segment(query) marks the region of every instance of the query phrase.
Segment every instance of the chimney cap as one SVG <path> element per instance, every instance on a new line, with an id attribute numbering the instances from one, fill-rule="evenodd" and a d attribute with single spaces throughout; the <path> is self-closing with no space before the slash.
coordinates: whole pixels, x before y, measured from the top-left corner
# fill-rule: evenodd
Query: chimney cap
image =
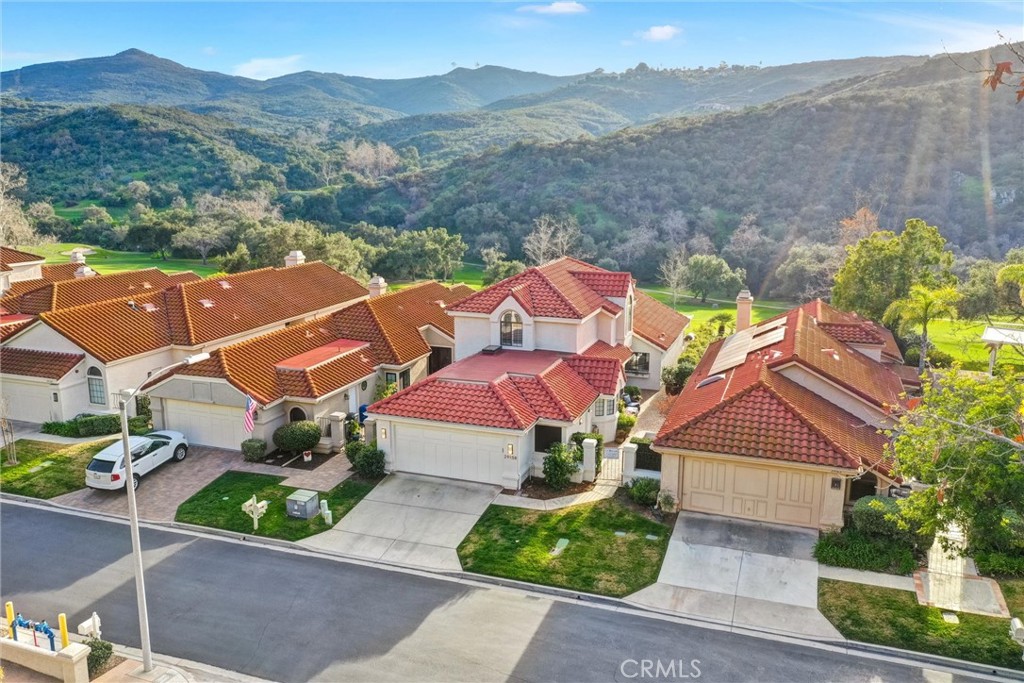
<path id="1" fill-rule="evenodd" d="M 374 274 L 369 281 L 369 285 L 382 285 L 387 283 L 384 277 L 377 274 Z"/>
<path id="2" fill-rule="evenodd" d="M 749 289 L 743 288 L 737 296 L 737 301 L 744 300 L 754 300 Z"/>

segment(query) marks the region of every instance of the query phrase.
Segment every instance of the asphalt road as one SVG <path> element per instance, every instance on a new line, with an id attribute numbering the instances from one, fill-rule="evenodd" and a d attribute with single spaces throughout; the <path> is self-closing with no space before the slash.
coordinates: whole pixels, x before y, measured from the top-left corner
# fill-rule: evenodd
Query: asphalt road
<path id="1" fill-rule="evenodd" d="M 886 681 L 944 683 L 954 678 L 915 668 L 553 600 L 499 588 L 485 588 L 167 531 L 143 529 L 152 640 L 154 651 L 278 681 L 673 681 L 684 680 L 719 681 Z M 66 611 L 73 625 L 97 611 L 102 619 L 105 639 L 138 648 L 139 640 L 127 525 L 4 503 L 0 510 L 0 590 L 29 618 L 54 620 L 57 612 Z M 641 660 L 661 661 L 661 677 L 654 663 L 644 677 Z"/>

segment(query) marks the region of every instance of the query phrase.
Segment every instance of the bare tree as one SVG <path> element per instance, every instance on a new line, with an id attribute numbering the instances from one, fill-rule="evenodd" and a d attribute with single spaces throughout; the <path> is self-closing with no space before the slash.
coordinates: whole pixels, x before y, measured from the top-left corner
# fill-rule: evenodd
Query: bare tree
<path id="1" fill-rule="evenodd" d="M 659 266 L 659 273 L 662 283 L 671 290 L 673 307 L 677 304 L 678 293 L 686 287 L 687 274 L 687 260 L 685 247 L 677 247 L 670 252 Z"/>
<path id="2" fill-rule="evenodd" d="M 18 464 L 16 443 L 13 431 L 13 425 L 9 417 L 9 400 L 5 397 L 0 397 L 0 443 L 6 452 L 6 462 L 9 466 Z"/>
<path id="3" fill-rule="evenodd" d="M 0 166 L 0 243 L 14 247 L 21 245 L 33 244 L 38 242 L 38 236 L 32 227 L 24 213 L 21 199 L 15 193 L 26 185 L 26 181 L 19 168 L 13 164 L 2 162 Z"/>
<path id="4" fill-rule="evenodd" d="M 539 265 L 551 260 L 576 253 L 577 247 L 582 237 L 581 229 L 575 217 L 571 216 L 561 219 L 545 214 L 534 220 L 534 230 L 524 239 L 523 246 L 524 253 L 531 263 Z"/>

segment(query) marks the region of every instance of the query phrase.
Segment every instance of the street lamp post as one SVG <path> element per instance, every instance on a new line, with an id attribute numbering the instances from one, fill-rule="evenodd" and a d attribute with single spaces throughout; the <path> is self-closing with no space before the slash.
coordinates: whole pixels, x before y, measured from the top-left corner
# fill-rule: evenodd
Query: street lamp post
<path id="1" fill-rule="evenodd" d="M 151 672 L 153 668 L 144 580 L 144 570 L 137 508 L 135 492 L 131 450 L 129 442 L 128 402 L 141 392 L 142 386 L 154 376 L 158 376 L 178 367 L 197 363 L 210 358 L 209 353 L 200 353 L 155 371 L 131 391 L 122 391 L 119 405 L 123 451 L 126 474 L 125 484 L 127 493 L 134 572 L 139 616 L 141 645 L 144 672 Z"/>

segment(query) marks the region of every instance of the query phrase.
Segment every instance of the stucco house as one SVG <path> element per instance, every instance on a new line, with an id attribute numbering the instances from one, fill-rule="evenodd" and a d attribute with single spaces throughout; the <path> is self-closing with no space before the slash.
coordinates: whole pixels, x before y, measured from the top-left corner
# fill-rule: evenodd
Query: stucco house
<path id="1" fill-rule="evenodd" d="M 0 381 L 4 397 L 8 399 L 11 418 L 34 422 L 69 419 L 82 412 L 102 413 L 116 409 L 119 391 L 139 385 L 152 372 L 184 358 L 338 310 L 367 298 L 369 291 L 352 278 L 320 262 L 305 263 L 293 256 L 293 267 L 263 269 L 208 280 L 164 275 L 156 270 L 49 283 L 45 288 L 50 304 L 35 317 L 4 337 L 0 351 Z M 37 295 L 34 290 L 21 297 L 26 301 Z M 109 294 L 119 298 L 89 301 Z"/>
<path id="2" fill-rule="evenodd" d="M 712 344 L 672 405 L 653 445 L 661 457 L 661 487 L 672 494 L 680 509 L 813 528 L 842 527 L 844 505 L 863 495 L 885 494 L 894 482 L 881 429 L 891 423 L 887 407 L 900 405 L 916 380 L 904 382 L 895 370 L 901 357 L 891 333 L 881 326 L 836 309 L 817 300 L 750 326 L 750 296 L 745 291 L 738 300 L 737 333 Z"/>
<path id="3" fill-rule="evenodd" d="M 454 320 L 455 362 L 433 376 L 369 407 L 378 446 L 386 453 L 388 469 L 497 484 L 516 490 L 529 475 L 540 476 L 544 454 L 551 443 L 567 441 L 574 432 L 598 431 L 607 439 L 614 438 L 618 409 L 618 394 L 631 379 L 625 369 L 643 353 L 645 379 L 659 381 L 661 368 L 677 361 L 688 319 L 637 290 L 630 273 L 608 271 L 571 258 L 562 258 L 505 279 L 446 308 Z"/>
<path id="4" fill-rule="evenodd" d="M 181 368 L 168 375 L 157 378 L 148 387 L 155 426 L 183 431 L 192 443 L 234 449 L 246 438 L 260 438 L 270 443 L 274 430 L 287 422 L 312 419 L 320 423 L 324 450 L 342 445 L 341 421 L 372 401 L 379 384 L 411 385 L 451 362 L 454 344 L 454 321 L 445 314 L 445 307 L 474 291 L 462 284 L 450 287 L 434 282 L 421 283 L 390 294 L 382 294 L 381 280 L 375 279 L 370 292 L 380 295 L 357 302 L 331 314 L 217 348 L 206 361 Z M 244 430 L 244 412 L 248 395 L 258 404 L 252 434 Z"/>

